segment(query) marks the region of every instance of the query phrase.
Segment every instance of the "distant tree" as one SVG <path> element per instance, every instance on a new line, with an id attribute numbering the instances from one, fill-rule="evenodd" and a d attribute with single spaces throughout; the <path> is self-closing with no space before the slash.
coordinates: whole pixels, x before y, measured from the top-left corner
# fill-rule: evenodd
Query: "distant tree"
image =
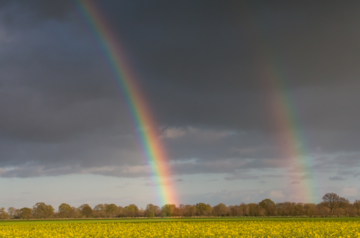
<path id="1" fill-rule="evenodd" d="M 72 209 L 70 205 L 65 203 L 62 203 L 58 208 L 59 213 L 58 214 L 59 217 L 63 218 L 67 218 L 71 217 L 71 215 Z"/>
<path id="2" fill-rule="evenodd" d="M 349 200 L 345 199 L 347 198 L 340 197 L 338 204 L 338 207 L 344 209 L 346 209 L 350 204 Z"/>
<path id="3" fill-rule="evenodd" d="M 319 203 L 317 207 L 318 207 L 318 215 L 322 216 L 323 217 L 328 217 L 331 213 L 330 208 L 326 205 L 328 204 L 323 203 Z"/>
<path id="4" fill-rule="evenodd" d="M 84 204 L 80 206 L 78 210 L 79 210 L 80 214 L 88 218 L 92 216 L 93 211 L 91 207 L 87 204 Z"/>
<path id="5" fill-rule="evenodd" d="M 100 203 L 96 205 L 95 206 L 93 210 L 99 212 L 105 212 L 105 208 L 106 204 L 102 204 Z"/>
<path id="6" fill-rule="evenodd" d="M 96 217 L 105 217 L 107 215 L 106 212 L 106 208 L 105 210 L 106 204 L 98 204 L 94 207 L 93 211 L 93 215 Z"/>
<path id="7" fill-rule="evenodd" d="M 228 207 L 230 216 L 239 216 L 240 214 L 240 207 L 237 205 L 233 205 L 235 206 L 230 206 Z"/>
<path id="8" fill-rule="evenodd" d="M 101 211 L 105 211 L 105 208 L 106 204 L 99 204 L 95 205 L 95 206 L 93 210 L 95 211 L 99 211 L 100 212 Z"/>
<path id="9" fill-rule="evenodd" d="M 19 217 L 20 219 L 20 209 L 16 209 L 15 212 L 14 218 L 18 219 Z"/>
<path id="10" fill-rule="evenodd" d="M 146 213 L 148 218 L 149 216 L 150 218 L 155 217 L 155 215 L 154 211 L 148 211 L 148 213 Z"/>
<path id="11" fill-rule="evenodd" d="M 74 218 L 80 217 L 79 216 L 79 209 L 75 207 L 71 207 L 71 211 L 69 217 Z"/>
<path id="12" fill-rule="evenodd" d="M 177 214 L 178 212 L 178 208 L 177 210 L 176 205 L 172 204 L 165 204 L 161 209 L 163 217 L 164 216 L 175 216 L 179 214 Z"/>
<path id="13" fill-rule="evenodd" d="M 263 216 L 265 213 L 265 209 L 259 206 L 261 205 L 254 203 L 250 203 L 248 204 L 249 210 L 249 216 Z"/>
<path id="14" fill-rule="evenodd" d="M 269 216 L 273 215 L 271 216 L 275 215 L 276 211 L 275 213 L 276 209 L 275 204 L 272 200 L 267 198 L 267 199 L 262 200 L 259 204 L 259 206 L 265 210 L 265 215 Z"/>
<path id="15" fill-rule="evenodd" d="M 334 210 L 339 204 L 340 200 L 340 196 L 339 196 L 335 193 L 326 193 L 322 198 L 323 202 L 326 206 L 330 208 L 331 214 L 332 214 Z"/>
<path id="16" fill-rule="evenodd" d="M 352 204 L 357 208 L 360 209 L 360 200 L 355 200 L 356 201 Z"/>
<path id="17" fill-rule="evenodd" d="M 157 206 L 152 204 L 148 204 L 146 207 L 144 212 L 144 216 L 149 217 L 155 217 L 155 216 L 160 214 L 161 213 L 161 209 Z"/>
<path id="18" fill-rule="evenodd" d="M 200 216 L 203 216 L 210 215 L 212 211 L 212 207 L 208 204 L 202 203 L 197 203 L 196 206 L 196 214 Z"/>
<path id="19" fill-rule="evenodd" d="M 107 214 L 111 217 L 113 217 L 118 211 L 118 207 L 114 204 L 105 204 L 105 210 Z"/>
<path id="20" fill-rule="evenodd" d="M 3 207 L 1 208 L 0 209 L 0 219 L 8 219 L 9 218 L 9 214 L 7 213 L 5 208 Z"/>
<path id="21" fill-rule="evenodd" d="M 359 216 L 360 216 L 360 200 L 355 200 L 355 202 L 353 204 L 354 209 L 356 209 L 356 215 Z"/>
<path id="22" fill-rule="evenodd" d="M 358 216 L 357 212 L 358 214 L 358 211 L 356 207 L 355 208 L 354 204 L 349 204 L 346 209 L 346 215 L 349 217 L 356 217 Z"/>
<path id="23" fill-rule="evenodd" d="M 284 206 L 285 208 L 284 203 L 277 203 L 275 204 L 278 215 L 283 216 L 285 216 Z"/>
<path id="24" fill-rule="evenodd" d="M 278 214 L 282 216 L 292 216 L 296 215 L 296 211 L 295 208 L 296 204 L 289 202 L 282 202 L 284 203 L 280 203 L 276 204 L 277 215 Z"/>
<path id="25" fill-rule="evenodd" d="M 304 204 L 302 203 L 297 203 L 294 208 L 295 212 L 295 215 L 298 216 L 303 216 L 304 214 Z"/>
<path id="26" fill-rule="evenodd" d="M 346 212 L 346 210 L 342 208 L 339 207 L 335 207 L 337 208 L 334 208 L 332 215 L 334 216 L 341 217 L 345 216 Z"/>
<path id="27" fill-rule="evenodd" d="M 224 216 L 228 215 L 228 209 L 226 205 L 222 203 L 219 204 L 213 207 L 213 214 L 216 216 Z"/>
<path id="28" fill-rule="evenodd" d="M 15 218 L 16 212 L 17 209 L 13 207 L 9 207 L 8 209 L 8 213 L 10 218 Z"/>
<path id="29" fill-rule="evenodd" d="M 143 208 L 144 207 L 141 207 L 138 212 L 137 215 L 139 217 L 144 217 L 145 211 Z"/>
<path id="30" fill-rule="evenodd" d="M 275 204 L 272 200 L 267 198 L 267 199 L 262 200 L 259 204 L 260 206 L 261 207 L 266 209 L 268 207 L 274 207 L 275 205 Z"/>
<path id="31" fill-rule="evenodd" d="M 189 217 L 197 215 L 196 214 L 196 206 L 194 205 L 185 205 L 183 208 L 182 215 L 185 216 Z"/>
<path id="32" fill-rule="evenodd" d="M 22 219 L 30 219 L 32 214 L 32 209 L 25 207 L 23 208 L 21 208 L 19 212 L 19 217 Z"/>
<path id="33" fill-rule="evenodd" d="M 290 215 L 293 216 L 297 216 L 298 215 L 297 212 L 296 208 L 297 204 L 293 202 L 291 202 L 290 205 Z"/>
<path id="34" fill-rule="evenodd" d="M 139 210 L 137 206 L 135 204 L 131 204 L 125 207 L 124 208 L 124 212 L 126 217 L 136 217 Z"/>
<path id="35" fill-rule="evenodd" d="M 37 202 L 33 207 L 33 213 L 34 217 L 39 218 L 48 218 L 52 216 L 53 216 L 54 212 L 54 208 L 50 205 L 46 205 L 46 204 L 42 202 Z"/>
<path id="36" fill-rule="evenodd" d="M 305 215 L 309 217 L 313 217 L 317 215 L 318 213 L 318 209 L 316 205 L 311 203 L 306 203 L 308 204 L 304 204 L 304 209 Z"/>
<path id="37" fill-rule="evenodd" d="M 239 207 L 239 209 L 240 215 L 245 216 L 249 216 L 249 206 L 247 204 L 243 203 L 241 203 Z"/>
<path id="38" fill-rule="evenodd" d="M 125 212 L 124 207 L 120 206 L 118 206 L 118 215 L 116 216 L 120 217 L 124 217 L 125 216 Z"/>

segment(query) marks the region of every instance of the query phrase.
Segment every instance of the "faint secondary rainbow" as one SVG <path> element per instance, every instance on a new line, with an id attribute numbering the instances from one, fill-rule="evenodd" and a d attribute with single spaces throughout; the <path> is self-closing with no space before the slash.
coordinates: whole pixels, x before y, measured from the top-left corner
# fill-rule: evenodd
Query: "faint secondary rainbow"
<path id="1" fill-rule="evenodd" d="M 297 187 L 295 184 L 293 189 L 294 199 L 301 199 L 302 202 L 315 202 L 318 195 L 316 185 L 310 177 L 316 176 L 312 170 L 311 157 L 306 148 L 306 139 L 296 110 L 296 106 L 288 88 L 285 86 L 285 77 L 283 74 L 283 70 L 278 61 L 273 49 L 269 44 L 263 33 L 262 27 L 262 23 L 257 20 L 249 5 L 243 6 L 248 12 L 253 24 L 250 35 L 254 38 L 252 40 L 257 55 L 256 62 L 259 66 L 261 81 L 264 87 L 264 91 L 268 94 L 269 104 L 271 108 L 272 116 L 278 136 L 278 140 L 283 155 L 290 160 L 288 166 L 293 166 L 294 170 L 289 172 L 289 176 L 292 180 L 296 180 L 300 183 Z M 297 176 L 294 174 L 303 174 Z"/>
<path id="2" fill-rule="evenodd" d="M 278 139 L 283 155 L 292 161 L 288 164 L 293 166 L 294 170 L 289 172 L 290 177 L 291 179 L 300 182 L 301 190 L 295 184 L 293 191 L 294 199 L 301 199 L 302 202 L 315 202 L 315 194 L 316 188 L 310 177 L 314 176 L 313 172 L 311 169 L 311 158 L 306 148 L 306 140 L 303 134 L 302 128 L 297 116 L 293 100 L 288 90 L 284 84 L 284 80 L 280 72 L 276 70 L 279 69 L 275 63 L 275 57 L 271 57 L 271 53 L 267 55 L 263 61 L 264 79 L 268 80 L 268 84 L 270 93 L 269 98 L 269 103 L 272 109 L 274 123 L 279 136 Z M 302 175 L 295 176 L 294 172 Z"/>
<path id="3" fill-rule="evenodd" d="M 93 1 L 89 0 L 76 0 L 77 5 L 84 18 L 91 27 L 98 40 L 120 88 L 122 94 L 127 102 L 130 113 L 134 123 L 137 128 L 142 128 L 137 130 L 147 161 L 151 168 L 153 175 L 153 179 L 159 189 L 158 194 L 161 204 L 178 204 L 177 198 L 173 185 L 169 179 L 171 176 L 171 169 L 168 163 L 166 152 L 159 137 L 157 126 L 154 121 L 148 106 L 140 89 L 136 83 L 136 78 L 130 66 L 127 62 L 120 43 L 116 37 Z"/>

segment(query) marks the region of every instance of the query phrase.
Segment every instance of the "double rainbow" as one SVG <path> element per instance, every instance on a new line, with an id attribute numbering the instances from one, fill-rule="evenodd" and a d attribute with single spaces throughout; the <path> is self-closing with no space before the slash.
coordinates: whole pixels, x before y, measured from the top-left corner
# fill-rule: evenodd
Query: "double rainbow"
<path id="1" fill-rule="evenodd" d="M 116 80 L 127 103 L 132 118 L 136 127 L 142 128 L 138 132 L 142 147 L 146 155 L 147 163 L 149 164 L 154 175 L 153 178 L 159 189 L 158 193 L 162 204 L 178 203 L 174 187 L 171 183 L 163 181 L 171 176 L 171 172 L 168 162 L 166 152 L 160 140 L 156 124 L 146 103 L 144 97 L 136 83 L 136 78 L 127 62 L 120 43 L 93 2 L 90 0 L 76 0 L 78 6 L 82 14 L 93 30 L 99 42 L 113 73 Z M 294 166 L 297 173 L 309 175 L 314 175 L 310 169 L 311 164 L 310 157 L 305 148 L 304 144 L 305 140 L 295 109 L 291 96 L 285 87 L 283 77 L 280 73 L 279 67 L 274 63 L 276 58 L 260 32 L 258 22 L 254 19 L 255 27 L 255 46 L 258 52 L 258 63 L 262 72 L 261 76 L 264 80 L 271 99 L 270 103 L 272 110 L 276 128 L 280 135 L 278 139 L 282 144 L 282 149 L 283 153 L 291 162 L 287 167 Z M 297 198 L 307 202 L 313 202 L 315 197 L 315 188 L 313 182 L 303 177 L 300 185 L 302 189 L 294 189 Z"/>
<path id="2" fill-rule="evenodd" d="M 115 79 L 118 84 L 122 94 L 126 100 L 131 116 L 136 127 L 142 129 L 136 130 L 140 139 L 142 147 L 145 153 L 147 162 L 151 168 L 153 175 L 153 179 L 159 190 L 158 195 L 161 204 L 176 204 L 178 203 L 173 184 L 169 179 L 171 176 L 171 170 L 167 155 L 158 133 L 158 128 L 152 116 L 143 94 L 136 83 L 136 76 L 132 71 L 130 65 L 126 62 L 126 58 L 123 52 L 120 42 L 114 35 L 111 29 L 101 14 L 98 10 L 96 5 L 90 0 L 76 0 L 77 5 L 84 18 L 91 27 L 97 38 L 110 66 Z"/>

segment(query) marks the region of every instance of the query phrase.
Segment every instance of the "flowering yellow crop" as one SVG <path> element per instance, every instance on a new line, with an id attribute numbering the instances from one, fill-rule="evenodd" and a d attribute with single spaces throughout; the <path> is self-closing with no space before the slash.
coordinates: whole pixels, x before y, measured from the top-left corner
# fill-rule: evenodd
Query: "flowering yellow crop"
<path id="1" fill-rule="evenodd" d="M 0 226 L 0 237 L 8 238 L 29 237 L 51 237 L 62 238 L 69 237 L 80 238 L 121 237 L 360 237 L 360 222 L 356 221 L 333 221 L 328 221 L 217 221 L 185 222 L 181 221 L 177 222 L 151 222 L 127 223 L 123 222 L 105 223 L 54 223 L 44 224 L 4 225 Z"/>

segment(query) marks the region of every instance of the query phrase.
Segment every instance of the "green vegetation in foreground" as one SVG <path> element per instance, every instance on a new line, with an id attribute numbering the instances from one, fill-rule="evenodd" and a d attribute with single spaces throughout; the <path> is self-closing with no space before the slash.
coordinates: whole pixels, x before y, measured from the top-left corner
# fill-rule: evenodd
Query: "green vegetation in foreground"
<path id="1" fill-rule="evenodd" d="M 356 221 L 360 222 L 360 217 L 352 218 L 347 217 L 325 218 L 308 218 L 290 217 L 286 218 L 282 217 L 270 217 L 272 218 L 264 217 L 230 217 L 228 218 L 155 218 L 151 219 L 147 218 L 121 219 L 63 219 L 41 220 L 6 220 L 0 221 L 0 225 L 19 225 L 42 224 L 67 223 L 113 223 L 117 222 L 134 223 L 164 222 L 197 222 L 220 221 L 252 221 L 256 220 L 261 221 L 307 221 L 311 222 L 320 221 L 345 221 Z"/>

